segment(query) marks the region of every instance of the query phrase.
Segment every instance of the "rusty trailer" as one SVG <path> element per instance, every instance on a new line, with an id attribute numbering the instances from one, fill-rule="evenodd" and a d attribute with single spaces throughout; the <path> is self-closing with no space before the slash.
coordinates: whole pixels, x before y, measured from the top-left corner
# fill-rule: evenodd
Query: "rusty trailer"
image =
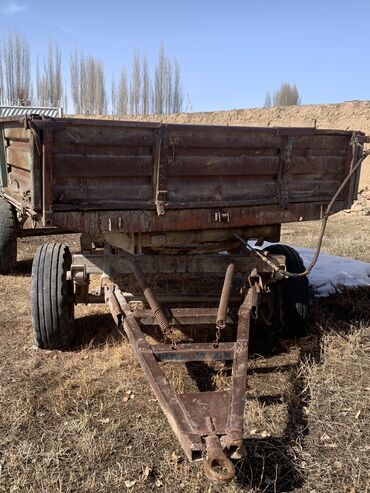
<path id="1" fill-rule="evenodd" d="M 123 328 L 152 389 L 189 461 L 205 459 L 205 473 L 213 481 L 230 481 L 235 473 L 232 459 L 243 456 L 243 430 L 250 329 L 258 324 L 266 325 L 284 337 L 297 337 L 303 334 L 306 326 L 308 299 L 307 271 L 298 254 L 292 248 L 279 244 L 260 249 L 264 242 L 280 242 L 280 225 L 287 222 L 326 219 L 330 214 L 349 207 L 356 196 L 365 137 L 363 133 L 309 128 L 252 128 L 44 118 L 35 116 L 22 119 L 0 120 L 0 222 L 0 266 L 3 273 L 12 269 L 15 259 L 15 238 L 28 218 L 40 232 L 50 227 L 69 232 L 81 233 L 81 252 L 72 255 L 65 244 L 48 243 L 38 249 L 32 267 L 32 323 L 36 344 L 45 349 L 67 349 L 76 338 L 73 322 L 75 304 L 104 303 L 109 307 L 116 325 Z M 178 394 L 172 388 L 162 368 L 165 363 L 188 363 L 197 361 L 211 364 L 217 361 L 232 362 L 231 387 L 225 390 Z M 190 280 L 202 276 L 207 280 L 208 290 L 194 293 Z M 167 290 L 158 291 L 156 278 L 172 275 Z M 154 341 L 146 335 L 152 326 L 159 328 L 161 337 Z M 181 338 L 182 327 L 193 327 L 191 339 Z M 204 341 L 204 326 L 213 326 L 213 337 Z M 91 289 L 91 276 L 99 278 L 98 287 Z"/>

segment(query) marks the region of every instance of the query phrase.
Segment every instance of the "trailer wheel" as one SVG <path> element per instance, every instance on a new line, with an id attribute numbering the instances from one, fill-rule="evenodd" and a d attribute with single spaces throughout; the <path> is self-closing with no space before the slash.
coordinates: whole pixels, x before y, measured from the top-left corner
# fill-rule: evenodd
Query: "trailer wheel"
<path id="1" fill-rule="evenodd" d="M 17 250 L 17 220 L 15 208 L 7 201 L 2 197 L 0 197 L 0 274 L 6 274 L 10 273 L 16 264 Z"/>
<path id="2" fill-rule="evenodd" d="M 307 331 L 307 326 L 309 299 L 309 284 L 307 276 L 299 278 L 291 278 L 285 279 L 276 284 L 278 291 L 278 301 L 275 306 L 276 314 L 275 319 L 277 323 L 279 335 L 283 338 L 290 338 L 301 337 L 305 335 Z M 269 246 L 265 250 L 272 254 L 285 255 L 287 271 L 295 273 L 299 273 L 304 272 L 305 267 L 299 253 L 294 249 L 286 245 L 277 244 Z"/>
<path id="3" fill-rule="evenodd" d="M 70 251 L 66 245 L 57 243 L 47 243 L 38 248 L 32 267 L 32 284 L 31 293 L 32 315 L 32 324 L 35 342 L 38 347 L 45 349 L 66 349 L 72 345 L 75 339 L 75 335 L 73 330 L 74 310 L 73 282 L 67 279 L 67 273 L 70 268 L 72 259 Z"/>

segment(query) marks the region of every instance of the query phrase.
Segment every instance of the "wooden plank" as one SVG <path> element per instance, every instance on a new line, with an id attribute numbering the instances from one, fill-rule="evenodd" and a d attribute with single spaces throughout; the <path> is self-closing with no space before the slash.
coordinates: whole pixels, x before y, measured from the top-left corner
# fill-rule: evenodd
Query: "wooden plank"
<path id="1" fill-rule="evenodd" d="M 32 164 L 32 160 L 29 147 L 29 142 L 25 143 L 25 148 L 21 148 L 17 147 L 13 144 L 6 149 L 6 156 L 7 164 L 18 168 L 30 171 Z"/>
<path id="2" fill-rule="evenodd" d="M 68 177 L 64 178 L 56 177 L 53 184 L 53 199 L 54 205 L 63 204 L 77 205 L 78 203 L 82 203 L 87 207 L 92 204 L 106 203 L 105 208 L 111 204 L 124 204 L 128 202 L 145 203 L 148 207 L 149 200 L 152 199 L 151 176 L 146 176 L 106 177 L 100 177 L 90 176 L 88 177 Z"/>
<path id="3" fill-rule="evenodd" d="M 247 204 L 270 202 L 277 198 L 277 183 L 273 176 L 255 177 L 239 176 L 236 178 L 232 176 L 199 176 L 189 176 L 185 181 L 178 177 L 172 176 L 168 179 L 167 188 L 168 206 L 171 204 L 182 203 L 187 204 L 194 202 L 205 204 L 210 207 L 222 202 L 230 204 L 236 202 Z"/>
<path id="4" fill-rule="evenodd" d="M 123 180 L 128 176 L 151 176 L 152 170 L 152 160 L 151 156 L 120 156 L 78 155 L 57 154 L 55 158 L 55 162 L 54 177 L 61 177 L 65 176 L 72 177 L 119 177 Z"/>
<path id="5" fill-rule="evenodd" d="M 152 129 L 136 127 L 132 128 L 123 126 L 111 126 L 106 122 L 106 126 L 99 126 L 84 124 L 67 125 L 65 128 L 59 129 L 56 125 L 54 133 L 54 139 L 57 145 L 65 143 L 78 145 L 80 150 L 91 145 L 95 145 L 100 142 L 104 142 L 105 146 L 125 145 L 126 146 L 145 146 L 152 145 L 154 141 Z"/>
<path id="6" fill-rule="evenodd" d="M 277 157 L 279 153 L 279 147 L 266 147 L 258 146 L 250 147 L 246 146 L 220 147 L 215 148 L 213 147 L 197 147 L 189 146 L 185 147 L 181 146 L 172 146 L 170 150 L 174 151 L 174 159 L 181 157 L 187 158 L 194 157 L 238 157 L 242 156 L 255 157 L 263 156 L 270 157 Z"/>
<path id="7" fill-rule="evenodd" d="M 279 148 L 284 137 L 276 135 L 276 132 L 262 132 L 240 127 L 227 127 L 205 126 L 202 128 L 190 126 L 177 128 L 170 127 L 170 146 L 197 147 L 213 148 L 254 147 L 254 146 L 259 148 L 264 147 Z"/>
<path id="8" fill-rule="evenodd" d="M 279 160 L 278 156 L 274 157 L 258 156 L 220 156 L 222 157 L 214 156 L 181 156 L 176 155 L 172 165 L 169 166 L 168 173 L 169 176 L 189 176 L 193 177 L 202 176 L 239 176 L 262 175 L 269 175 L 277 173 Z"/>
<path id="9" fill-rule="evenodd" d="M 291 170 L 291 174 L 296 174 L 303 175 L 300 180 L 305 180 L 305 175 L 312 175 L 317 174 L 323 177 L 327 175 L 333 175 L 338 176 L 338 174 L 343 174 L 346 167 L 346 163 L 345 156 L 316 156 L 302 157 L 293 155 Z"/>
<path id="10" fill-rule="evenodd" d="M 20 123 L 19 122 L 16 122 L 12 123 L 6 123 L 6 125 L 4 129 L 4 135 L 6 139 L 17 141 L 25 141 L 25 142 L 29 140 L 30 130 L 24 129 Z"/>
<path id="11" fill-rule="evenodd" d="M 115 144 L 108 144 L 104 141 L 98 142 L 98 141 L 82 147 L 77 143 L 70 142 L 66 143 L 54 143 L 53 147 L 56 155 L 93 156 L 148 156 L 152 155 L 153 145 L 145 145 L 142 143 L 138 145 L 126 145 L 119 142 Z"/>

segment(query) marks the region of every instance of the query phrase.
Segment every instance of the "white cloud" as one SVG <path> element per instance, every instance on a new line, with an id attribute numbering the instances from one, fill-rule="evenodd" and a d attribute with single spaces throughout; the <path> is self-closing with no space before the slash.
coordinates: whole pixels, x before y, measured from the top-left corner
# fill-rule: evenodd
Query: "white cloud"
<path id="1" fill-rule="evenodd" d="M 6 4 L 2 10 L 3 13 L 9 15 L 15 15 L 23 11 L 28 9 L 30 7 L 23 5 L 21 5 L 15 2 L 12 1 L 7 4 L 7 6 Z"/>

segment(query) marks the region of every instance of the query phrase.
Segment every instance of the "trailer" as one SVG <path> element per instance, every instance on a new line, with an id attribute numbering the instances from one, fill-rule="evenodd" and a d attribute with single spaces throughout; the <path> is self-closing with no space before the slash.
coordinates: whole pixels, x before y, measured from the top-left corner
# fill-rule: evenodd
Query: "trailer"
<path id="1" fill-rule="evenodd" d="M 38 249 L 32 267 L 32 324 L 36 345 L 45 349 L 67 349 L 77 338 L 73 322 L 75 304 L 106 303 L 117 325 L 123 328 L 150 385 L 188 459 L 192 461 L 205 459 L 205 473 L 211 480 L 224 482 L 232 479 L 235 473 L 232 459 L 244 456 L 243 428 L 250 330 L 261 323 L 284 337 L 299 337 L 305 334 L 309 296 L 307 270 L 297 252 L 287 245 L 275 244 L 263 249 L 264 242 L 279 243 L 281 223 L 326 219 L 331 214 L 350 207 L 357 192 L 365 135 L 360 132 L 298 128 L 264 128 L 211 126 L 39 117 L 0 121 L 0 172 L 1 180 L 0 209 L 0 265 L 5 272 L 14 261 L 14 239 L 28 217 L 38 229 L 52 228 L 81 234 L 81 252 L 72 255 L 65 244 L 47 243 Z M 210 363 L 221 361 L 232 363 L 232 384 L 228 390 L 176 394 L 165 376 L 162 364 L 196 362 Z M 198 293 L 192 288 L 191 280 L 200 276 L 207 280 L 207 288 Z M 213 338 L 204 341 L 204 326 L 214 326 Z M 158 278 L 173 276 L 165 288 L 158 289 Z M 181 337 L 185 327 L 192 327 L 191 338 Z M 99 278 L 98 287 L 90 288 L 91 275 Z M 162 335 L 154 341 L 147 336 L 158 332 Z"/>

